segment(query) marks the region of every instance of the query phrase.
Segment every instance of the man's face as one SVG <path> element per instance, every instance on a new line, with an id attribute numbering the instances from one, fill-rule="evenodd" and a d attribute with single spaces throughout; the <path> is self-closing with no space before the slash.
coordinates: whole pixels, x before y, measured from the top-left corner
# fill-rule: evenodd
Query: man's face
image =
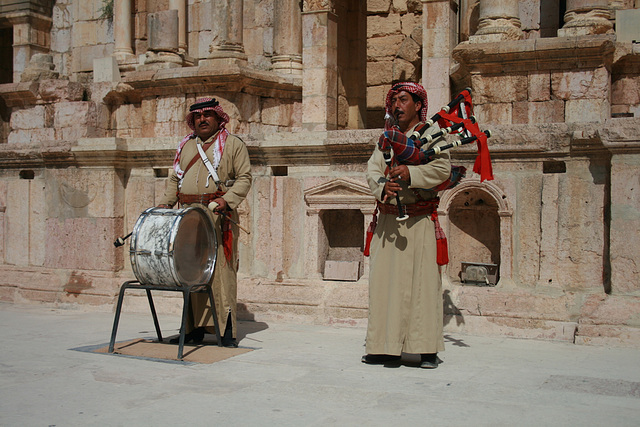
<path id="1" fill-rule="evenodd" d="M 217 114 L 211 110 L 206 110 L 208 111 L 194 113 L 194 117 L 195 133 L 202 141 L 206 141 L 208 139 L 218 131 L 219 125 Z"/>
<path id="2" fill-rule="evenodd" d="M 405 91 L 401 91 L 392 97 L 391 103 L 393 115 L 397 122 L 401 131 L 405 132 L 419 122 L 419 115 L 418 113 L 422 107 L 422 101 L 414 102 L 411 94 Z"/>

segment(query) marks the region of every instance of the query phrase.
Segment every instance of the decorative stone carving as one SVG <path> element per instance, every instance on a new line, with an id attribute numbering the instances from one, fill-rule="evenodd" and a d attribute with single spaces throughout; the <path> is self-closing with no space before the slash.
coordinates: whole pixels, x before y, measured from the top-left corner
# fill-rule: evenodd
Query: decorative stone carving
<path id="1" fill-rule="evenodd" d="M 334 0 L 303 0 L 303 12 L 317 12 L 321 11 L 335 13 L 335 9 Z"/>

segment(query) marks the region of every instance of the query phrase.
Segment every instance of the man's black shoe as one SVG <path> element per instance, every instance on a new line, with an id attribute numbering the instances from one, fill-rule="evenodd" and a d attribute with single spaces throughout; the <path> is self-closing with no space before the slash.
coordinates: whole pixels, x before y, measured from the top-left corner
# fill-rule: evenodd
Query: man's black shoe
<path id="1" fill-rule="evenodd" d="M 227 339 L 223 338 L 222 341 L 222 345 L 223 347 L 232 348 L 238 348 L 238 344 L 236 340 L 234 339 Z"/>
<path id="2" fill-rule="evenodd" d="M 195 344 L 201 344 L 204 339 L 205 331 L 204 327 L 199 327 L 194 329 L 189 333 L 185 334 L 184 344 L 192 342 Z M 179 344 L 179 336 L 174 338 L 170 339 L 170 344 Z"/>
<path id="3" fill-rule="evenodd" d="M 421 357 L 421 362 L 420 367 L 426 369 L 433 369 L 437 368 L 439 364 L 444 362 L 437 356 L 437 353 L 434 353 L 430 354 L 422 354 Z"/>
<path id="4" fill-rule="evenodd" d="M 361 362 L 367 364 L 382 364 L 399 361 L 401 358 L 401 356 L 382 354 L 367 354 L 362 357 Z"/>

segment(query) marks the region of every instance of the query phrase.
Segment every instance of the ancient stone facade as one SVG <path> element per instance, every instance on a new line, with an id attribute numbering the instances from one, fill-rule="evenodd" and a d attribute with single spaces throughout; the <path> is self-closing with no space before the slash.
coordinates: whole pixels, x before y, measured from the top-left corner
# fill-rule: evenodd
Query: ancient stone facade
<path id="1" fill-rule="evenodd" d="M 162 195 L 177 143 L 188 131 L 183 119 L 190 104 L 200 96 L 215 95 L 232 118 L 229 127 L 248 143 L 255 183 L 240 211 L 242 223 L 253 232 L 240 235 L 239 303 L 242 317 L 250 319 L 365 325 L 367 314 L 368 259 L 362 255 L 365 231 L 373 215 L 374 201 L 364 180 L 365 164 L 381 131 L 385 93 L 394 80 L 418 80 L 428 89 L 430 114 L 435 113 L 463 88 L 472 87 L 476 116 L 483 129 L 490 128 L 495 180 L 482 182 L 471 172 L 457 188 L 441 194 L 440 219 L 449 239 L 451 263 L 442 270 L 447 331 L 563 340 L 579 343 L 640 345 L 640 167 L 640 48 L 637 22 L 638 4 L 632 0 L 519 1 L 513 0 L 103 0 L 16 0 L 0 4 L 0 300 L 112 309 L 119 286 L 133 276 L 127 249 L 113 247 L 114 238 L 130 233 L 139 215 Z M 452 153 L 455 162 L 471 170 L 476 148 L 465 145 Z M 159 299 L 159 311 L 179 312 L 180 296 L 168 293 Z M 149 310 L 142 296 L 127 300 L 129 310 Z M 491 274 L 488 285 L 468 280 L 485 267 Z"/>

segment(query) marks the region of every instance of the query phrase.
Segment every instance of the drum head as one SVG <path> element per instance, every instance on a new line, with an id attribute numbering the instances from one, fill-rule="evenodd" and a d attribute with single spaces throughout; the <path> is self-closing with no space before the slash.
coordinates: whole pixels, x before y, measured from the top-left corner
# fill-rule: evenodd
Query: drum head
<path id="1" fill-rule="evenodd" d="M 179 282 L 183 285 L 206 284 L 211 279 L 215 265 L 217 242 L 215 232 L 211 221 L 205 212 L 198 208 L 186 209 L 179 223 L 173 246 L 173 256 L 176 273 Z"/>

